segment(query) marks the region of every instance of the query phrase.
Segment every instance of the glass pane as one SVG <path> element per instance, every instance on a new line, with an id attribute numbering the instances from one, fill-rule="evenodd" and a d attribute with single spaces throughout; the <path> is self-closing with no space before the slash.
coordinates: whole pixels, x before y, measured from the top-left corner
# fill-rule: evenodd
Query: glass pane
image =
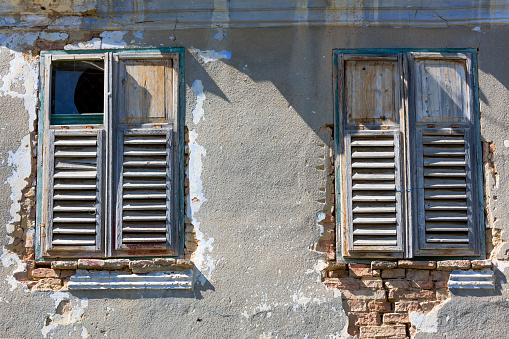
<path id="1" fill-rule="evenodd" d="M 83 61 L 62 61 L 53 63 L 52 72 L 51 114 L 62 115 L 73 115 L 91 113 L 104 113 L 104 63 L 101 61 Z"/>

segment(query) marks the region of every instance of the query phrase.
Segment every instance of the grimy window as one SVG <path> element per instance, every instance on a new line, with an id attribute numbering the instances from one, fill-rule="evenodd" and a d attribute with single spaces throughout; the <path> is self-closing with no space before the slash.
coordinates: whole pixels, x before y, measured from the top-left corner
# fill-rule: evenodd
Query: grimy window
<path id="1" fill-rule="evenodd" d="M 180 174 L 179 113 L 179 86 L 181 78 L 179 64 L 183 52 L 179 49 L 129 50 L 85 53 L 43 52 L 41 58 L 42 82 L 39 131 L 38 188 L 38 257 L 43 258 L 109 257 L 178 255 L 181 218 L 179 211 Z"/>
<path id="2" fill-rule="evenodd" d="M 389 258 L 443 256 L 481 256 L 483 244 L 482 221 L 483 216 L 480 157 L 480 139 L 476 77 L 476 50 L 424 51 L 379 51 L 375 50 L 355 51 L 336 51 L 337 71 L 337 102 L 336 129 L 338 134 L 339 170 L 337 177 L 340 231 L 338 242 L 343 258 Z"/>

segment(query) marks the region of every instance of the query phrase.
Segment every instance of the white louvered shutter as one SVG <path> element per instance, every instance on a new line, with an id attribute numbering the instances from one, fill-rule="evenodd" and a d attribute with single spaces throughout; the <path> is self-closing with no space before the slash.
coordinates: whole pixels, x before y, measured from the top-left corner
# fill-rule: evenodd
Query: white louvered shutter
<path id="1" fill-rule="evenodd" d="M 173 187 L 173 142 L 172 130 L 168 128 L 143 128 L 139 129 L 125 129 L 120 131 L 118 136 L 119 164 L 120 170 L 117 200 L 117 250 L 126 251 L 133 255 L 142 255 L 149 251 L 170 254 L 175 253 L 174 239 L 176 235 L 172 233 L 173 217 L 173 197 L 175 193 Z"/>
<path id="2" fill-rule="evenodd" d="M 67 256 L 77 256 L 84 253 L 88 257 L 95 252 L 99 255 L 103 245 L 103 139 L 103 130 L 49 130 L 49 152 L 47 182 L 48 194 L 47 199 L 47 232 L 40 235 L 46 238 L 46 253 L 50 255 L 58 255 L 57 253 L 68 252 Z"/>
<path id="3" fill-rule="evenodd" d="M 415 109 L 415 153 L 415 163 L 409 164 L 416 167 L 413 172 L 415 176 L 414 187 L 417 209 L 416 223 L 418 236 L 415 240 L 415 255 L 450 255 L 454 256 L 479 255 L 480 246 L 477 204 L 478 198 L 477 177 L 476 142 L 473 123 L 474 117 L 471 63 L 470 56 L 463 54 L 413 53 Z"/>

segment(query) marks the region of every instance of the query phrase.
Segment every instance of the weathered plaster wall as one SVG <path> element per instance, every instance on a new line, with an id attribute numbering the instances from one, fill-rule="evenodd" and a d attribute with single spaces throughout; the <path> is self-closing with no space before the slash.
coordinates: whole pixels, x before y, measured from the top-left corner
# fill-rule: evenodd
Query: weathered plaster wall
<path id="1" fill-rule="evenodd" d="M 0 217 L 5 226 L 0 229 L 0 244 L 4 248 L 0 273 L 0 337 L 113 337 L 196 337 L 299 338 L 346 337 L 347 321 L 339 294 L 327 289 L 321 281 L 320 272 L 324 265 L 324 253 L 310 250 L 320 238 L 320 222 L 327 200 L 329 133 L 322 133 L 333 121 L 332 50 L 336 48 L 429 47 L 478 47 L 483 138 L 495 144 L 498 151 L 493 160 L 499 174 L 498 183 L 490 183 L 491 228 L 499 229 L 501 240 L 492 257 L 498 267 L 496 292 L 474 292 L 474 296 L 456 295 L 435 313 L 422 320 L 420 337 L 464 337 L 465 333 L 484 338 L 503 337 L 509 306 L 504 273 L 509 258 L 506 207 L 509 202 L 504 196 L 509 170 L 507 141 L 509 96 L 509 62 L 505 57 L 508 47 L 501 43 L 509 33 L 508 28 L 483 26 L 474 31 L 472 27 L 437 29 L 355 28 L 276 28 L 214 29 L 101 32 L 83 32 L 15 34 L 5 31 L 0 36 L 0 129 L 0 176 L 4 184 L 0 194 Z M 8 251 L 11 234 L 19 222 L 21 191 L 34 183 L 25 181 L 31 174 L 30 134 L 34 129 L 38 46 L 66 47 L 71 48 L 186 46 L 185 72 L 186 90 L 186 125 L 189 132 L 189 192 L 186 216 L 194 226 L 199 243 L 193 257 L 199 275 L 193 292 L 25 292 L 23 286 L 13 280 L 13 271 L 23 269 L 18 256 Z"/>

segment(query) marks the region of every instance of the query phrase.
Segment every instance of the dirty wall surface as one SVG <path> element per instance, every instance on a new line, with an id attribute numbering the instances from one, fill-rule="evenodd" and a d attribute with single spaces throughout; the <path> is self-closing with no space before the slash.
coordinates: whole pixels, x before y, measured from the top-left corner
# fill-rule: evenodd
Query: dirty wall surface
<path id="1" fill-rule="evenodd" d="M 334 107 L 332 51 L 336 48 L 478 48 L 482 138 L 495 144 L 498 151 L 494 159 L 497 175 L 488 176 L 488 234 L 496 238 L 492 259 L 496 266 L 496 290 L 491 292 L 470 292 L 455 295 L 438 310 L 414 321 L 419 324 L 418 338 L 463 338 L 467 332 L 471 338 L 504 338 L 509 306 L 505 277 L 509 256 L 506 213 L 509 201 L 503 194 L 507 189 L 508 148 L 509 66 L 506 39 L 509 29 L 495 26 L 424 29 L 411 28 L 256 28 L 85 32 L 81 31 L 64 32 L 0 32 L 0 145 L 2 189 L 0 193 L 2 262 L 0 273 L 0 337 L 29 338 L 47 337 L 94 338 L 100 337 L 243 338 L 347 338 L 347 321 L 340 293 L 327 289 L 320 279 L 325 259 L 323 252 L 314 251 L 321 234 L 319 221 L 324 208 L 328 172 L 325 165 L 329 156 L 330 135 L 326 131 L 332 127 Z M 189 200 L 186 216 L 195 227 L 198 246 L 192 258 L 197 274 L 194 291 L 80 291 L 27 292 L 13 275 L 25 269 L 16 250 L 13 234 L 23 222 L 27 234 L 33 231 L 33 206 L 21 206 L 22 193 L 34 186 L 33 159 L 35 148 L 38 76 L 38 54 L 41 49 L 63 49 L 129 48 L 170 46 L 185 47 L 185 124 L 189 132 L 189 194 L 185 199 L 200 198 L 192 204 Z"/>

